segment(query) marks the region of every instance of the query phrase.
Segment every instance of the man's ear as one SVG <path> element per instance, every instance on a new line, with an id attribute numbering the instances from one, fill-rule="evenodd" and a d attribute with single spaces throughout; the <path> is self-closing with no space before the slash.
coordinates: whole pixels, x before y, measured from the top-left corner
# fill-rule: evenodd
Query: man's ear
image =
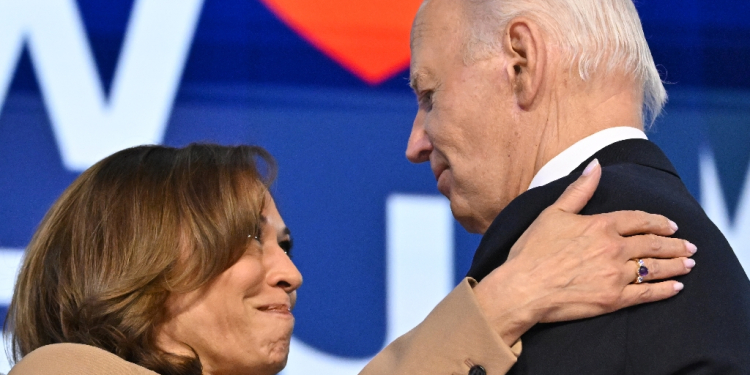
<path id="1" fill-rule="evenodd" d="M 538 96 L 545 72 L 546 62 L 546 46 L 539 30 L 535 23 L 525 18 L 519 17 L 510 21 L 506 30 L 504 44 L 505 52 L 509 59 L 507 70 L 515 94 L 520 107 L 525 109 L 530 108 Z"/>

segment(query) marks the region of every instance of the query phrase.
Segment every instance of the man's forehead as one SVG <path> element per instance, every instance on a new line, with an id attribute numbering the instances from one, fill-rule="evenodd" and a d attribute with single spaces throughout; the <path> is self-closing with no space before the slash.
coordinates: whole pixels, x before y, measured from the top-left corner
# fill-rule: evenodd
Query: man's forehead
<path id="1" fill-rule="evenodd" d="M 426 19 L 430 16 L 424 13 L 429 13 L 428 7 L 431 1 L 429 0 L 424 0 L 415 16 L 414 20 L 412 24 L 411 32 L 410 37 L 410 47 L 412 51 L 416 48 L 423 38 L 425 34 L 425 28 L 428 27 L 428 23 Z"/>
<path id="2" fill-rule="evenodd" d="M 411 31 L 410 40 L 410 48 L 413 52 L 423 37 L 425 33 L 424 29 L 427 26 L 422 17 L 419 17 L 419 13 L 413 23 Z"/>
<path id="3" fill-rule="evenodd" d="M 427 69 L 419 64 L 419 51 L 423 44 L 425 37 L 425 35 L 429 33 L 427 29 L 431 24 L 425 19 L 429 17 L 424 13 L 430 10 L 426 10 L 429 0 L 426 0 L 422 5 L 415 18 L 412 26 L 410 43 L 411 55 L 410 78 L 409 84 L 412 89 L 419 92 L 419 87 L 425 85 L 426 81 L 430 79 L 432 75 Z"/>
<path id="4" fill-rule="evenodd" d="M 411 55 L 415 55 L 424 44 L 433 44 L 437 42 L 444 46 L 451 39 L 460 38 L 462 34 L 460 32 L 463 22 L 460 0 L 426 0 L 422 5 L 416 15 L 412 25 L 410 40 Z"/>

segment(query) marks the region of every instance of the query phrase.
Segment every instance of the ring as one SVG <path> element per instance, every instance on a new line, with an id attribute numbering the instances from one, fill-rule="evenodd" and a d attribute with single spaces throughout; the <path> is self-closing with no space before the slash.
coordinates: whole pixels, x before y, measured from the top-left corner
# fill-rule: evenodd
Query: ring
<path id="1" fill-rule="evenodd" d="M 636 272 L 636 278 L 635 283 L 638 284 L 642 283 L 644 281 L 644 277 L 648 275 L 649 274 L 649 270 L 645 265 L 643 260 L 641 259 L 636 259 L 635 261 L 637 262 L 638 268 Z"/>

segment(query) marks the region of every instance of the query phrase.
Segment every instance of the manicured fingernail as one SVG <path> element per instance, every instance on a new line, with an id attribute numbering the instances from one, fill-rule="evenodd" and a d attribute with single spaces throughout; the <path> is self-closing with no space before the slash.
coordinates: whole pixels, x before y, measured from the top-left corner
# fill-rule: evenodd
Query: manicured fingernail
<path id="1" fill-rule="evenodd" d="M 692 259 L 685 259 L 684 262 L 684 266 L 688 269 L 692 269 L 696 264 L 696 262 Z"/>
<path id="2" fill-rule="evenodd" d="M 684 289 L 684 284 L 679 282 L 678 282 L 674 284 L 674 290 L 678 292 Z"/>
<path id="3" fill-rule="evenodd" d="M 599 163 L 598 159 L 593 159 L 585 169 L 583 172 L 584 177 L 585 176 L 588 176 L 592 173 L 595 168 Z"/>
<path id="4" fill-rule="evenodd" d="M 689 254 L 695 254 L 697 251 L 697 246 L 688 241 L 685 241 L 687 250 L 691 253 Z"/>
<path id="5" fill-rule="evenodd" d="M 669 224 L 672 229 L 672 230 L 676 232 L 679 229 L 677 224 L 673 221 L 669 220 Z"/>

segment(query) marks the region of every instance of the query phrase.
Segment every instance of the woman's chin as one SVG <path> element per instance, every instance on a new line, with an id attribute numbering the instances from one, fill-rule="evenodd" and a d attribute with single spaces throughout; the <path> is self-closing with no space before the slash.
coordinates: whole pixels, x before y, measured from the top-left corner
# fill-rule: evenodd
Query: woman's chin
<path id="1" fill-rule="evenodd" d="M 276 374 L 282 370 L 286 366 L 288 358 L 289 352 L 289 339 L 284 342 L 275 343 L 268 355 L 267 360 L 268 358 L 267 367 L 268 371 L 263 373 Z"/>
<path id="2" fill-rule="evenodd" d="M 293 321 L 288 328 L 283 330 L 286 332 L 276 339 L 268 343 L 267 347 L 266 356 L 268 360 L 268 364 L 272 367 L 277 367 L 279 371 L 286 366 L 290 348 L 290 343 L 292 335 Z"/>

